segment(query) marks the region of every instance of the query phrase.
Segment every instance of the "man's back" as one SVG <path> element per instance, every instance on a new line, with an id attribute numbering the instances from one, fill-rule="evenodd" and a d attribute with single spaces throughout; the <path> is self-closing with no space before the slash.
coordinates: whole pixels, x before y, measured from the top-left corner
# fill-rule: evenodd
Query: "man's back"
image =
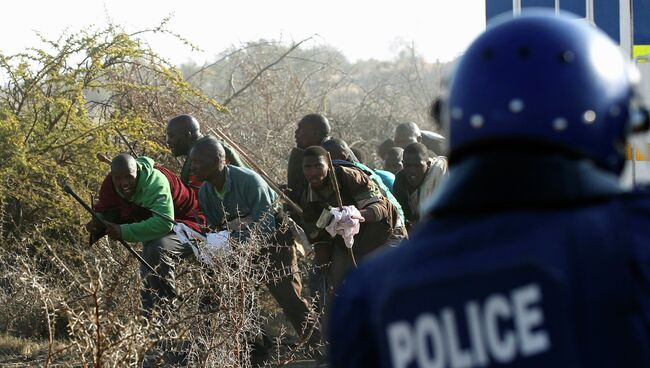
<path id="1" fill-rule="evenodd" d="M 526 364 L 530 366 L 643 366 L 650 363 L 650 354 L 642 348 L 650 337 L 650 250 L 643 235 L 650 226 L 650 196 L 644 193 L 624 193 L 613 176 L 594 169 L 590 162 L 523 154 L 509 164 L 501 154 L 462 162 L 434 198 L 433 218 L 416 231 L 406 245 L 369 260 L 362 272 L 352 274 L 339 293 L 345 296 L 334 305 L 331 340 L 338 342 L 331 355 L 335 366 L 426 366 L 427 362 L 444 362 L 439 366 L 493 366 L 499 363 Z M 474 170 L 478 165 L 486 170 Z M 373 340 L 362 336 L 377 336 Z"/>
<path id="2" fill-rule="evenodd" d="M 496 366 L 500 363 L 530 366 L 638 367 L 650 365 L 650 353 L 645 349 L 650 337 L 650 254 L 644 234 L 650 226 L 650 197 L 646 193 L 618 195 L 572 208 L 516 209 L 495 212 L 488 215 L 452 214 L 429 222 L 416 232 L 406 246 L 389 251 L 369 261 L 363 271 L 350 276 L 340 293 L 344 295 L 334 307 L 331 339 L 338 341 L 331 357 L 334 366 L 387 366 L 402 367 L 425 366 L 438 362 L 440 367 Z"/>
<path id="3" fill-rule="evenodd" d="M 443 122 L 448 135 L 449 176 L 423 207 L 428 216 L 412 234 L 410 242 L 360 266 L 358 272 L 350 274 L 333 305 L 332 359 L 335 366 L 456 367 L 650 367 L 650 250 L 647 245 L 650 226 L 650 196 L 644 191 L 626 192 L 617 182 L 625 160 L 624 145 L 630 134 L 650 129 L 650 114 L 638 101 L 636 72 L 607 35 L 573 17 L 539 10 L 495 21 L 469 46 L 450 79 Z"/>

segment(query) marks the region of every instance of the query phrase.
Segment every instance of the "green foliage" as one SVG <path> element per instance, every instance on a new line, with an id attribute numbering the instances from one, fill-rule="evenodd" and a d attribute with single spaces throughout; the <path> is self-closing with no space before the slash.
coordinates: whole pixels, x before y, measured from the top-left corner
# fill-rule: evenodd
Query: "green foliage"
<path id="1" fill-rule="evenodd" d="M 77 218 L 84 216 L 77 205 L 63 195 L 59 184 L 62 180 L 68 183 L 84 198 L 89 198 L 88 192 L 96 191 L 108 169 L 95 158 L 98 152 L 112 157 L 115 153 L 128 151 L 117 134 L 117 130 L 137 144 L 138 154 L 145 154 L 155 157 L 165 153 L 162 124 L 171 116 L 192 106 L 215 112 L 225 111 L 220 105 L 188 84 L 180 73 L 151 50 L 138 37 L 148 32 L 169 32 L 162 26 L 128 35 L 113 25 L 101 31 L 83 31 L 55 41 L 43 40 L 43 49 L 33 48 L 13 56 L 0 55 L 0 74 L 3 78 L 0 90 L 0 199 L 2 206 L 4 236 L 14 232 L 22 233 L 38 225 L 56 231 L 64 227 L 78 224 Z"/>

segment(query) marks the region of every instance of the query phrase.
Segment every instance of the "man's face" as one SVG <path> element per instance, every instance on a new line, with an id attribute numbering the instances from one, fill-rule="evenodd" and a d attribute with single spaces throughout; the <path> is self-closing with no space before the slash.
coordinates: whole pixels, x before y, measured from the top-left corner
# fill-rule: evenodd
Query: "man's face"
<path id="1" fill-rule="evenodd" d="M 308 147 L 309 141 L 310 132 L 308 130 L 306 124 L 302 123 L 299 123 L 297 128 L 295 132 L 295 141 L 298 148 L 302 148 L 303 149 Z"/>
<path id="2" fill-rule="evenodd" d="M 403 164 L 399 157 L 396 155 L 387 154 L 384 164 L 384 170 L 386 170 L 394 174 L 397 174 L 403 168 Z"/>
<path id="3" fill-rule="evenodd" d="M 396 131 L 394 139 L 395 145 L 397 147 L 405 148 L 407 146 L 412 143 L 415 143 L 419 141 L 418 137 L 412 132 L 408 131 L 399 130 L 397 131 Z"/>
<path id="4" fill-rule="evenodd" d="M 206 181 L 217 175 L 225 169 L 225 163 L 222 158 L 201 148 L 192 150 L 189 157 L 190 161 L 191 172 L 195 175 L 198 180 L 202 181 Z"/>
<path id="5" fill-rule="evenodd" d="M 314 126 L 307 123 L 299 123 L 297 128 L 295 132 L 295 139 L 297 147 L 303 149 L 307 148 L 311 146 L 320 145 L 322 140 L 326 137 L 320 136 L 318 132 L 315 130 Z"/>
<path id="6" fill-rule="evenodd" d="M 187 155 L 192 142 L 192 137 L 191 133 L 180 124 L 168 124 L 166 132 L 166 142 L 169 148 L 171 149 L 173 156 L 178 157 L 178 156 Z"/>
<path id="7" fill-rule="evenodd" d="M 132 197 L 135 192 L 136 188 L 137 180 L 137 168 L 131 167 L 121 167 L 117 168 L 112 168 L 111 173 L 113 184 L 116 190 L 124 195 L 124 197 L 128 199 Z"/>
<path id="8" fill-rule="evenodd" d="M 305 177 L 311 186 L 315 188 L 318 188 L 325 184 L 326 179 L 328 174 L 328 165 L 324 157 L 318 157 L 308 156 L 303 159 L 303 173 Z"/>
<path id="9" fill-rule="evenodd" d="M 423 160 L 416 154 L 404 154 L 403 159 L 403 171 L 406 177 L 408 184 L 413 188 L 418 188 L 421 184 L 429 168 L 430 162 Z"/>

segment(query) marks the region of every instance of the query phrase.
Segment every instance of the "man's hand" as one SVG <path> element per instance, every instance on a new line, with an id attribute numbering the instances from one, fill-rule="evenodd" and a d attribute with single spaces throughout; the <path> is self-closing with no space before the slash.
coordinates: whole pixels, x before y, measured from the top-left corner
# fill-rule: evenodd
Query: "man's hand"
<path id="1" fill-rule="evenodd" d="M 376 222 L 377 220 L 374 212 L 370 209 L 364 208 L 366 209 L 361 209 L 359 210 L 361 217 L 361 218 L 356 217 L 358 216 L 352 216 L 352 218 L 356 218 L 357 219 L 361 222 L 367 222 L 365 221 L 372 222 Z"/>
<path id="2" fill-rule="evenodd" d="M 90 235 L 89 241 L 89 245 L 92 245 L 106 234 L 105 231 L 105 226 L 100 222 L 92 218 L 85 226 L 85 230 L 86 229 Z"/>
<path id="3" fill-rule="evenodd" d="M 85 225 L 85 229 L 91 234 L 96 234 L 102 231 L 104 229 L 103 228 L 102 224 L 98 222 L 93 218 Z"/>
<path id="4" fill-rule="evenodd" d="M 115 240 L 122 240 L 122 236 L 121 229 L 120 225 L 105 221 L 106 229 L 106 233 L 109 237 L 110 239 Z"/>

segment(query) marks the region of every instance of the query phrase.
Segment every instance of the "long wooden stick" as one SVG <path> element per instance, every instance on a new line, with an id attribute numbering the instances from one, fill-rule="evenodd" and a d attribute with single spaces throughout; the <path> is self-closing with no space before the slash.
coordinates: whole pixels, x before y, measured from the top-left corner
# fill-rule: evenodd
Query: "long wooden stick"
<path id="1" fill-rule="evenodd" d="M 89 212 L 95 221 L 97 221 L 105 226 L 108 226 L 105 221 L 98 217 L 94 210 L 83 201 L 72 189 L 68 184 L 64 184 L 63 188 L 64 192 L 68 194 L 74 198 L 85 210 Z M 122 239 L 119 239 L 118 242 L 126 249 L 136 258 L 148 269 L 155 274 L 156 272 L 153 267 Z"/>
<path id="2" fill-rule="evenodd" d="M 343 206 L 338 180 L 331 157 L 330 153 L 327 151 L 327 155 L 329 170 L 329 174 L 330 178 L 335 194 L 337 205 L 341 211 Z M 348 248 L 349 254 L 355 268 L 358 268 L 355 257 L 353 253 L 352 248 Z"/>
<path id="3" fill-rule="evenodd" d="M 118 134 L 123 142 L 129 149 L 131 153 L 131 154 L 134 158 L 138 158 L 139 156 L 135 151 L 133 147 L 128 140 L 121 132 L 119 129 L 115 128 L 115 130 Z"/>
<path id="4" fill-rule="evenodd" d="M 339 207 L 339 210 L 341 210 L 343 205 L 342 203 L 342 199 L 338 182 L 338 179 L 335 172 L 333 162 L 331 158 L 331 156 L 329 152 L 327 152 L 327 156 L 329 169 L 330 173 L 330 178 L 335 194 L 337 206 Z"/>

